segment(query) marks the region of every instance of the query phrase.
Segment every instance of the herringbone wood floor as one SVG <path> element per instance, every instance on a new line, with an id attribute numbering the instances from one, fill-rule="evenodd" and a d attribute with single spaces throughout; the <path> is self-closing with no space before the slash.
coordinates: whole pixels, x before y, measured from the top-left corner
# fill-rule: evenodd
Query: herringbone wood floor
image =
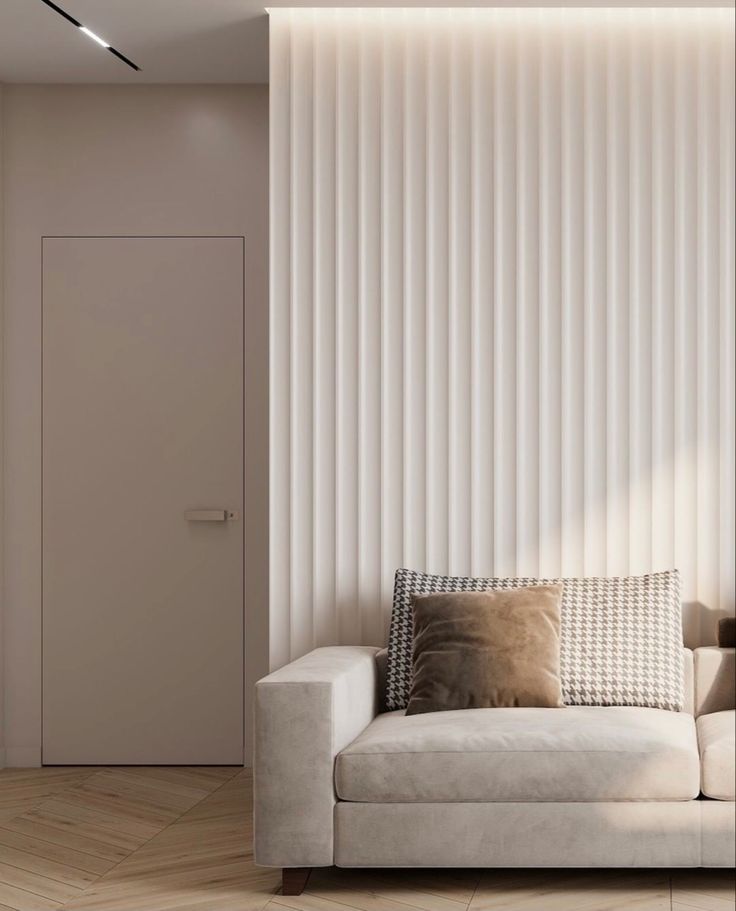
<path id="1" fill-rule="evenodd" d="M 315 870 L 302 897 L 279 896 L 279 873 L 254 866 L 251 848 L 251 777 L 249 771 L 232 768 L 82 768 L 0 771 L 0 911 L 84 911 L 309 911 L 593 911 L 655 911 L 735 911 L 733 871 L 525 871 L 367 871 Z"/>

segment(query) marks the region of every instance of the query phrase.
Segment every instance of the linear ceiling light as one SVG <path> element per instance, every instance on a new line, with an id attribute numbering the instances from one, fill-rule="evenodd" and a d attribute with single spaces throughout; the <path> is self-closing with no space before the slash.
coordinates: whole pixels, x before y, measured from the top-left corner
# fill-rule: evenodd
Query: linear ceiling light
<path id="1" fill-rule="evenodd" d="M 139 72 L 140 68 L 128 58 L 109 44 L 90 29 L 85 26 L 51 0 L 43 0 L 41 1 L 70 23 L 101 46 L 110 52 L 128 66 L 134 70 Z"/>
<path id="2" fill-rule="evenodd" d="M 109 49 L 110 45 L 100 37 L 88 28 L 84 26 L 79 26 L 80 30 L 93 40 L 100 44 L 104 48 Z"/>

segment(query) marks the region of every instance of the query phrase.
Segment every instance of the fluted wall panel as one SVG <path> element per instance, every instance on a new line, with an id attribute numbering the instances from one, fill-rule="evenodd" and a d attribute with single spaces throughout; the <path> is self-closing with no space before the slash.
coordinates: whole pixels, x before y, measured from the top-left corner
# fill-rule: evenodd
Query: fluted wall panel
<path id="1" fill-rule="evenodd" d="M 275 667 L 321 643 L 383 643 L 388 625 L 393 572 L 400 565 L 442 573 L 496 575 L 619 575 L 679 567 L 684 580 L 684 638 L 689 645 L 712 641 L 715 617 L 734 612 L 734 10 L 271 10 L 270 659 Z"/>

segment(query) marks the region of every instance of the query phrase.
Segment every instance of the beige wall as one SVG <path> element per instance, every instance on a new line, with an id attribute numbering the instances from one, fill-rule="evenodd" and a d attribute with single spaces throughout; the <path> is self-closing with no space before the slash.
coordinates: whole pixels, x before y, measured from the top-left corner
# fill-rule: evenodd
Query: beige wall
<path id="1" fill-rule="evenodd" d="M 267 556 L 268 144 L 268 90 L 266 86 L 83 86 L 6 86 L 0 133 L 4 163 L 5 358 L 4 387 L 5 429 L 5 583 L 3 603 L 4 744 L 8 766 L 38 763 L 41 743 L 41 346 L 41 236 L 56 234 L 243 234 L 246 239 L 246 729 L 250 733 L 250 684 L 266 671 L 268 647 Z"/>

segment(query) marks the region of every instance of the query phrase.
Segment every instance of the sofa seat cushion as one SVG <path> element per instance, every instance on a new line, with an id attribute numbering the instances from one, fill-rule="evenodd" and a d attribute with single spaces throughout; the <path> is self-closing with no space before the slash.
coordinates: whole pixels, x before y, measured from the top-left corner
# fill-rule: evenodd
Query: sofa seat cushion
<path id="1" fill-rule="evenodd" d="M 694 718 L 688 714 L 641 707 L 572 706 L 564 708 L 500 708 L 461 710 L 406 716 L 403 710 L 381 714 L 337 757 L 335 775 L 337 796 L 344 801 L 375 802 L 691 800 L 699 794 L 700 767 Z"/>
<path id="2" fill-rule="evenodd" d="M 727 710 L 700 716 L 697 720 L 697 730 L 701 759 L 701 773 L 702 791 L 705 796 L 716 799 L 732 801 L 736 800 L 736 710 Z"/>

